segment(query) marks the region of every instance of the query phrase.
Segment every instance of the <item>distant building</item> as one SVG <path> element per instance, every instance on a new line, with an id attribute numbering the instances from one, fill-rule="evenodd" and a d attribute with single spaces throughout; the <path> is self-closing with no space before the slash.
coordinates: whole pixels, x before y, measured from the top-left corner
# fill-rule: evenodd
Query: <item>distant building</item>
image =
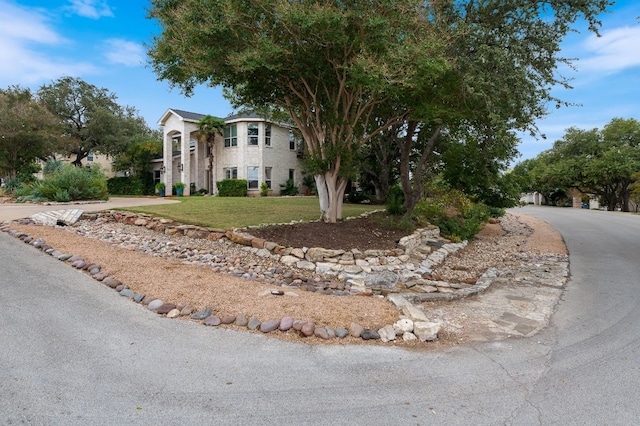
<path id="1" fill-rule="evenodd" d="M 107 178 L 111 178 L 123 173 L 114 173 L 112 166 L 112 159 L 108 156 L 104 154 L 98 154 L 91 151 L 84 160 L 83 158 L 83 166 L 89 168 L 93 166 L 99 165 Z M 58 156 L 57 154 L 55 158 L 65 164 L 71 164 L 75 159 L 75 155 L 71 156 Z M 44 167 L 46 162 L 36 158 L 36 163 Z M 42 169 L 36 175 L 40 180 L 44 177 Z"/>
<path id="2" fill-rule="evenodd" d="M 280 194 L 280 185 L 291 179 L 298 188 L 302 181 L 302 144 L 293 137 L 292 126 L 267 120 L 255 114 L 232 115 L 224 119 L 225 125 L 223 135 L 216 135 L 213 154 L 213 167 L 209 170 L 209 159 L 206 142 L 198 139 L 198 122 L 206 115 L 174 109 L 168 109 L 157 122 L 163 128 L 163 158 L 153 161 L 154 179 L 158 182 L 164 182 L 166 189 L 166 195 L 171 195 L 173 185 L 179 181 L 185 184 L 184 195 L 190 195 L 191 184 L 194 184 L 195 190 L 205 189 L 210 194 L 217 195 L 216 182 L 226 178 L 247 179 L 248 195 L 259 195 L 261 183 L 266 183 L 273 195 Z"/>

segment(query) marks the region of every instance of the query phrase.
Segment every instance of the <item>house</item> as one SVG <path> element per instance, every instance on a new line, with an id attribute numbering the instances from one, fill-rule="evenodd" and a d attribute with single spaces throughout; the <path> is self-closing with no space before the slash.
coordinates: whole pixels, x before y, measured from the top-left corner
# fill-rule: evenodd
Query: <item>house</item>
<path id="1" fill-rule="evenodd" d="M 112 168 L 112 158 L 105 154 L 102 154 L 91 152 L 90 151 L 86 158 L 83 159 L 83 166 L 89 168 L 93 166 L 99 166 L 107 178 L 118 176 L 118 173 L 114 172 Z M 72 164 L 76 157 L 72 156 L 57 155 L 56 158 L 65 164 Z M 36 158 L 34 162 L 44 168 L 46 161 Z M 44 179 L 44 174 L 42 168 L 41 170 L 35 174 L 38 179 Z"/>
<path id="2" fill-rule="evenodd" d="M 294 136 L 292 125 L 270 121 L 253 113 L 233 115 L 224 119 L 225 124 L 224 135 L 216 135 L 213 150 L 213 165 L 210 171 L 206 142 L 198 139 L 198 122 L 206 115 L 175 109 L 168 109 L 157 122 L 163 128 L 163 158 L 156 160 L 153 164 L 155 182 L 164 182 L 166 189 L 166 195 L 172 195 L 172 186 L 179 182 L 185 184 L 184 195 L 189 195 L 194 190 L 205 189 L 209 194 L 217 195 L 217 188 L 215 182 L 225 179 L 246 179 L 248 183 L 248 195 L 253 196 L 260 195 L 260 185 L 265 182 L 270 189 L 270 194 L 279 195 L 280 185 L 291 179 L 298 188 L 302 181 L 302 145 Z"/>

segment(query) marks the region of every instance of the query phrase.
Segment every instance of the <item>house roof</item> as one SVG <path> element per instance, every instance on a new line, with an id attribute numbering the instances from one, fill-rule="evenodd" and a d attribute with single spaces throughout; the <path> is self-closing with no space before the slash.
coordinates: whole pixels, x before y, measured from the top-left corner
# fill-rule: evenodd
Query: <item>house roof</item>
<path id="1" fill-rule="evenodd" d="M 184 120 L 196 123 L 208 115 L 204 114 L 201 114 L 173 108 L 169 108 L 162 116 L 158 122 L 159 125 L 164 125 L 164 123 L 169 117 L 171 113 L 175 114 Z M 259 114 L 251 111 L 230 115 L 223 119 L 227 123 L 235 121 L 248 120 L 254 120 L 269 121 Z"/>

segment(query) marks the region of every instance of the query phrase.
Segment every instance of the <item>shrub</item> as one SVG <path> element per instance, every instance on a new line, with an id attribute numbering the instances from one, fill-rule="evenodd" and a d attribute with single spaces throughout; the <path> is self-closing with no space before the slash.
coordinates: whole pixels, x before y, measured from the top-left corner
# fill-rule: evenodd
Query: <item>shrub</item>
<path id="1" fill-rule="evenodd" d="M 224 179 L 217 182 L 217 185 L 219 196 L 240 197 L 247 196 L 248 191 L 247 188 L 248 180 L 240 179 Z"/>
<path id="2" fill-rule="evenodd" d="M 387 206 L 386 211 L 391 215 L 400 215 L 404 214 L 404 206 L 403 208 L 404 200 L 404 192 L 400 186 L 396 185 L 391 188 L 389 193 L 389 197 L 387 201 Z"/>
<path id="3" fill-rule="evenodd" d="M 266 182 L 263 182 L 260 186 L 260 194 L 263 198 L 264 197 L 268 195 L 269 188 Z"/>
<path id="4" fill-rule="evenodd" d="M 288 179 L 285 183 L 280 185 L 280 195 L 297 195 L 298 193 L 298 189 L 295 185 L 293 179 Z"/>
<path id="5" fill-rule="evenodd" d="M 144 184 L 135 174 L 134 176 L 122 177 L 115 177 L 107 180 L 107 185 L 109 193 L 113 195 L 149 195 L 146 190 Z"/>
<path id="6" fill-rule="evenodd" d="M 100 200 L 108 198 L 107 182 L 106 178 L 100 168 L 95 166 L 90 169 L 74 167 L 70 165 L 66 165 L 43 180 L 35 182 L 29 185 L 24 185 L 15 195 L 22 197 L 19 201 L 35 200 L 62 201 L 91 200 Z"/>
<path id="7" fill-rule="evenodd" d="M 455 242 L 472 239 L 482 228 L 484 223 L 488 221 L 491 216 L 492 209 L 481 203 L 473 203 L 459 191 L 451 191 L 434 194 L 432 197 L 421 200 L 416 206 L 414 210 L 414 214 L 418 220 L 426 220 L 439 227 L 443 236 Z"/>

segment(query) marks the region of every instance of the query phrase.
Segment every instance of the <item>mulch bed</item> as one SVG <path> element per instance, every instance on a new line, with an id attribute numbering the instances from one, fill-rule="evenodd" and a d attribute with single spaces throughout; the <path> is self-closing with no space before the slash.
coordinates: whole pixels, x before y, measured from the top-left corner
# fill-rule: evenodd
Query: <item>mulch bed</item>
<path id="1" fill-rule="evenodd" d="M 328 249 L 346 250 L 357 249 L 362 251 L 371 249 L 378 250 L 395 249 L 400 238 L 409 235 L 407 231 L 388 229 L 382 225 L 387 215 L 383 213 L 378 213 L 367 216 L 351 219 L 332 224 L 323 222 L 317 222 L 299 223 L 287 225 L 280 225 L 251 229 L 250 232 L 253 236 L 261 238 L 289 247 L 320 247 Z"/>

